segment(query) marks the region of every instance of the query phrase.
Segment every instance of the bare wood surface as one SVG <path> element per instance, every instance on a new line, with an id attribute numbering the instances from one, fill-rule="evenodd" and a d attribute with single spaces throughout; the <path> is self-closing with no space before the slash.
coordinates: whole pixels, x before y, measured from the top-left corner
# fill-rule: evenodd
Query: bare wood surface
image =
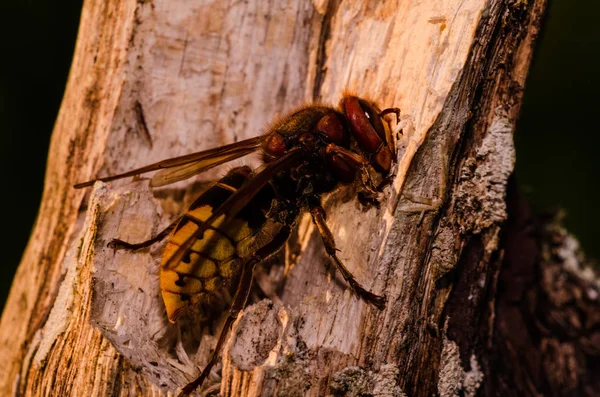
<path id="1" fill-rule="evenodd" d="M 183 210 L 194 190 L 183 183 L 151 193 L 145 181 L 98 184 L 89 192 L 72 190 L 72 183 L 117 173 L 159 160 L 252 137 L 263 131 L 273 117 L 307 101 L 336 102 L 344 88 L 373 99 L 382 106 L 401 107 L 405 134 L 398 143 L 399 155 L 395 180 L 383 198 L 381 209 L 360 207 L 347 189 L 327 198 L 328 222 L 337 239 L 341 258 L 366 286 L 388 297 L 388 307 L 381 313 L 353 297 L 329 261 L 308 218 L 302 221 L 282 263 L 261 270 L 256 296 L 263 293 L 271 298 L 248 308 L 235 327 L 224 357 L 221 387 L 215 371 L 208 387 L 225 395 L 423 395 L 494 394 L 484 385 L 493 373 L 484 348 L 494 335 L 495 294 L 502 256 L 501 227 L 506 218 L 506 185 L 514 163 L 512 136 L 521 94 L 545 1 L 330 1 L 236 2 L 102 1 L 88 0 L 84 6 L 78 41 L 67 90 L 52 139 L 42 207 L 0 323 L 0 388 L 3 395 L 166 395 L 190 380 L 207 360 L 222 321 L 169 325 L 158 292 L 159 246 L 133 253 L 115 252 L 105 246 L 114 237 L 137 242 L 151 236 Z"/>

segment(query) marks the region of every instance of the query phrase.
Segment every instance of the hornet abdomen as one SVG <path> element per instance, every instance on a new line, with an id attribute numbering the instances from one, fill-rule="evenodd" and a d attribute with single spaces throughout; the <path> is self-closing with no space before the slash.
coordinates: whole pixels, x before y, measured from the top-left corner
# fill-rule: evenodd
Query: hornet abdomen
<path id="1" fill-rule="evenodd" d="M 210 307 L 219 306 L 232 295 L 238 282 L 242 265 L 247 257 L 260 248 L 262 242 L 269 241 L 263 237 L 267 212 L 270 208 L 274 193 L 270 185 L 265 186 L 235 217 L 226 220 L 225 214 L 206 229 L 199 239 L 193 235 L 213 213 L 218 208 L 248 180 L 254 175 L 249 167 L 239 167 L 232 170 L 205 192 L 192 204 L 171 235 L 163 253 L 160 272 L 160 285 L 169 321 L 174 322 L 189 306 Z M 192 237 L 196 240 L 180 261 L 173 265 L 169 263 L 179 247 Z"/>

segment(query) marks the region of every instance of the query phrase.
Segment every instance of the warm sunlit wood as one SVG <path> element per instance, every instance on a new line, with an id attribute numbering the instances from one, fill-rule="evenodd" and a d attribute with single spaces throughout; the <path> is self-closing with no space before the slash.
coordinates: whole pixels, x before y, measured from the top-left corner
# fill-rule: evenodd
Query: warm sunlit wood
<path id="1" fill-rule="evenodd" d="M 504 249 L 503 226 L 507 218 L 506 190 L 515 159 L 513 133 L 529 64 L 546 0 L 520 1 L 447 0 L 395 1 L 288 0 L 277 2 L 86 0 L 74 60 L 52 140 L 43 199 L 36 226 L 14 282 L 0 325 L 0 395 L 118 396 L 167 394 L 191 380 L 207 361 L 223 318 L 208 327 L 168 324 L 158 285 L 159 246 L 135 253 L 115 252 L 105 246 L 112 237 L 141 242 L 168 224 L 189 203 L 192 182 L 182 182 L 152 193 L 146 180 L 122 180 L 81 190 L 72 189 L 74 183 L 119 173 L 154 162 L 257 136 L 275 116 L 309 101 L 336 103 L 345 89 L 369 97 L 384 107 L 401 107 L 404 134 L 397 143 L 399 160 L 395 179 L 382 197 L 381 208 L 362 209 L 348 188 L 327 199 L 328 222 L 337 240 L 341 259 L 367 287 L 388 297 L 387 308 L 380 312 L 352 296 L 328 259 L 309 218 L 303 219 L 280 262 L 258 270 L 257 283 L 270 300 L 249 307 L 235 326 L 221 367 L 205 386 L 218 391 L 218 374 L 222 374 L 222 396 L 303 395 L 452 396 L 492 395 L 504 386 L 541 393 L 565 372 L 569 381 L 561 383 L 563 396 L 584 389 L 586 363 L 575 369 L 566 364 L 529 382 L 528 374 L 501 372 L 492 360 L 519 359 L 496 347 L 507 329 L 496 329 L 496 296 Z M 569 363 L 581 350 L 560 346 L 561 362 Z M 206 177 L 221 175 L 224 169 L 213 169 Z"/>

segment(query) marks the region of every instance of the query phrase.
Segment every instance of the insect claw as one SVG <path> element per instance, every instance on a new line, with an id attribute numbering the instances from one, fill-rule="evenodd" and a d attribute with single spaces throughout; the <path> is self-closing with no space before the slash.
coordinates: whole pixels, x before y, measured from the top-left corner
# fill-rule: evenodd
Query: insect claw
<path id="1" fill-rule="evenodd" d="M 396 121 L 398 122 L 400 119 L 401 110 L 398 108 L 386 108 L 388 109 L 384 109 L 379 115 L 380 118 L 382 118 L 386 116 L 387 114 L 391 114 L 392 113 L 396 115 Z"/>
<path id="2" fill-rule="evenodd" d="M 375 299 L 373 302 L 377 309 L 382 310 L 384 310 L 386 306 L 387 300 L 386 296 L 379 296 L 375 295 Z"/>
<path id="3" fill-rule="evenodd" d="M 365 207 L 374 207 L 378 209 L 380 208 L 380 204 L 379 200 L 366 192 L 359 192 L 358 195 L 358 201 Z"/>
<path id="4" fill-rule="evenodd" d="M 368 302 L 374 306 L 378 309 L 381 310 L 385 309 L 385 305 L 387 302 L 387 298 L 383 295 L 375 295 L 374 293 L 370 292 L 369 293 Z"/>
<path id="5" fill-rule="evenodd" d="M 385 309 L 387 298 L 381 295 L 377 295 L 365 289 L 359 285 L 356 281 L 348 281 L 353 290 L 359 298 L 363 299 L 367 303 L 371 304 L 377 308 L 377 309 L 381 310 Z"/>
<path id="6" fill-rule="evenodd" d="M 367 302 L 373 305 L 379 310 L 384 310 L 387 302 L 387 300 L 386 296 L 384 296 L 376 295 L 370 292 L 366 291 L 365 290 L 363 297 Z"/>
<path id="7" fill-rule="evenodd" d="M 118 241 L 120 240 L 114 239 L 113 239 L 107 243 L 107 247 L 109 248 L 116 249 L 114 250 L 118 249 Z"/>
<path id="8" fill-rule="evenodd" d="M 381 192 L 383 191 L 385 187 L 389 186 L 393 181 L 394 178 L 390 175 L 383 179 L 381 183 L 376 187 L 376 191 Z"/>
<path id="9" fill-rule="evenodd" d="M 113 239 L 107 243 L 107 247 L 115 250 L 124 249 L 135 249 L 135 246 L 122 240 L 117 239 Z"/>

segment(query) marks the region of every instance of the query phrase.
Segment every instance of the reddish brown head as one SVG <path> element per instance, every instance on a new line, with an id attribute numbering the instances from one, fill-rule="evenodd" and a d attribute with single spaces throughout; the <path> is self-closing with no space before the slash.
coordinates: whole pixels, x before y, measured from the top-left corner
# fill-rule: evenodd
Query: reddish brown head
<path id="1" fill-rule="evenodd" d="M 350 125 L 351 134 L 355 137 L 360 147 L 366 152 L 372 155 L 371 163 L 375 169 L 385 174 L 390 171 L 392 160 L 392 154 L 390 149 L 386 140 L 386 133 L 384 125 L 380 116 L 380 110 L 373 103 L 355 96 L 346 95 L 341 101 L 340 106 Z"/>
<path id="2" fill-rule="evenodd" d="M 383 114 L 373 102 L 351 95 L 345 95 L 341 101 L 339 110 L 327 106 L 317 105 L 308 105 L 298 109 L 274 123 L 265 136 L 262 146 L 264 162 L 270 162 L 281 157 L 293 149 L 305 152 L 307 161 L 324 161 L 336 175 L 340 183 L 350 183 L 354 181 L 358 170 L 364 175 L 368 168 L 372 167 L 385 176 L 390 172 L 392 161 L 392 146 L 388 143 L 391 139 L 390 131 L 382 118 L 385 112 L 396 112 L 397 108 L 387 109 Z M 356 141 L 356 145 L 350 143 Z"/>

